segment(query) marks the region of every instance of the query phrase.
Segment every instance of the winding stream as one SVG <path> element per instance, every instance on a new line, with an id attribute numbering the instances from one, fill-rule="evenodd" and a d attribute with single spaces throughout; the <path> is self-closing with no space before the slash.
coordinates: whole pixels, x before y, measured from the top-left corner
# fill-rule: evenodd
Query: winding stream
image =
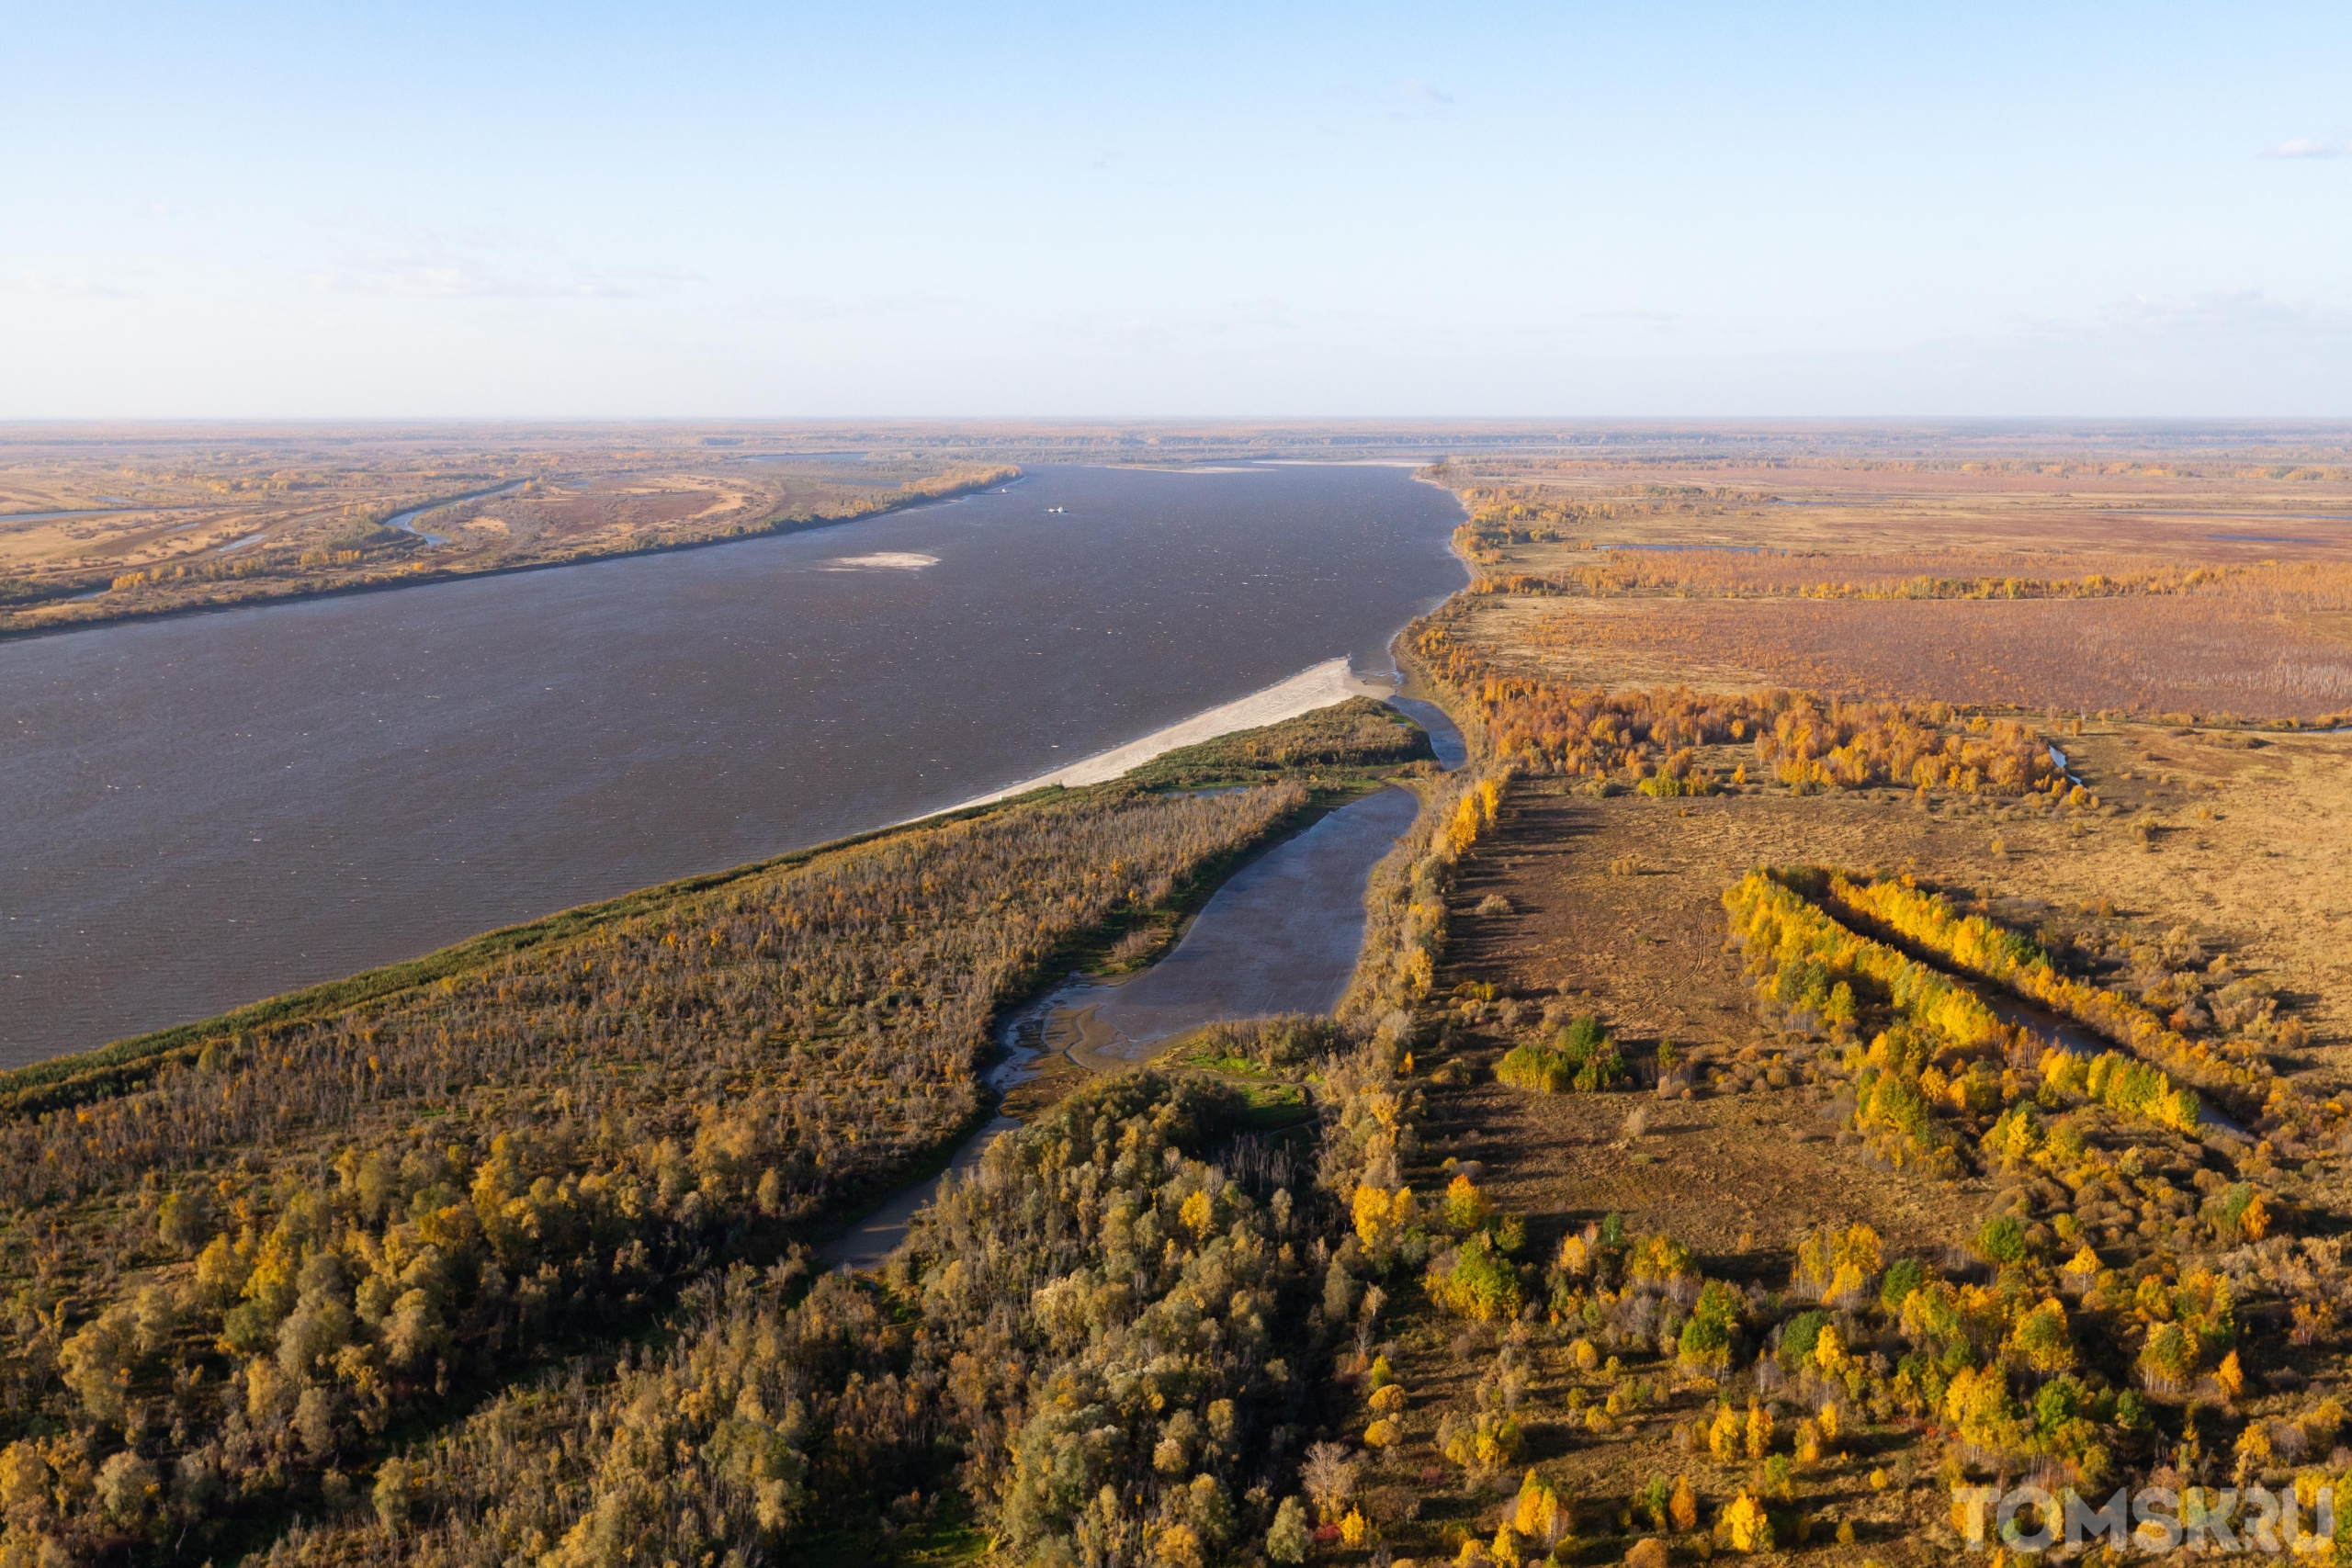
<path id="1" fill-rule="evenodd" d="M 2136 1054 L 2064 1017 L 1988 984 L 1972 982 L 1972 987 L 2005 1025 L 2024 1028 L 2036 1036 L 2075 1055 L 2090 1058 L 2112 1050 L 2137 1060 Z M 2241 1139 L 2247 1137 L 2245 1128 L 2214 1108 L 2201 1090 L 2199 1094 L 2199 1125 Z"/>
<path id="2" fill-rule="evenodd" d="M 498 486 L 434 501 L 391 516 L 385 521 L 384 526 L 411 534 L 432 547 L 450 543 L 450 537 L 428 533 L 417 526 L 415 520 L 433 512 L 469 501 L 507 494 L 522 489 L 529 480 L 516 480 Z"/>

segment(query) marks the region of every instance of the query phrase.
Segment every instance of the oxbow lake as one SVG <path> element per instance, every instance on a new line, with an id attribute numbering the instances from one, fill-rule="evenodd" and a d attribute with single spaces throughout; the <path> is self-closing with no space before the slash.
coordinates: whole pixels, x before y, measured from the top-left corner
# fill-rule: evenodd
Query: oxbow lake
<path id="1" fill-rule="evenodd" d="M 502 577 L 119 626 L 0 645 L 0 1066 L 38 1060 L 422 953 L 500 924 L 900 820 L 1047 772 L 1345 654 L 1361 673 L 1386 673 L 1394 633 L 1464 581 L 1447 547 L 1458 504 L 1401 467 L 1264 465 L 1207 473 L 1046 467 L 1002 491 L 807 533 Z"/>

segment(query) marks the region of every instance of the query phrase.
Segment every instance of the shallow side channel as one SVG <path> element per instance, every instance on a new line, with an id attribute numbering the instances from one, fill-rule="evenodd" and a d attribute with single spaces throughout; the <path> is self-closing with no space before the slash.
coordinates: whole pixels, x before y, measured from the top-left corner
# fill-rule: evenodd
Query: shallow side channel
<path id="1" fill-rule="evenodd" d="M 1373 868 L 1413 822 L 1420 803 L 1410 791 L 1393 786 L 1332 812 L 1239 870 L 1209 899 L 1172 953 L 1124 985 L 1099 985 L 1080 976 L 1009 1016 L 1000 1032 L 1010 1054 L 990 1075 L 990 1086 L 1001 1090 L 1026 1077 L 1042 1046 L 1042 1026 L 1049 1015 L 1074 1016 L 1094 1046 L 1071 1054 L 1083 1066 L 1106 1071 L 1146 1059 L 1159 1042 L 1209 1021 L 1285 1012 L 1325 1012 L 1334 1006 L 1353 973 L 1364 936 L 1364 891 Z M 926 1179 L 899 1192 L 824 1250 L 821 1259 L 828 1268 L 867 1269 L 878 1266 L 904 1238 L 913 1217 L 936 1191 L 937 1179 Z M 1000 1114 L 958 1147 L 948 1169 L 961 1173 L 978 1163 L 989 1142 L 1021 1123 Z"/>

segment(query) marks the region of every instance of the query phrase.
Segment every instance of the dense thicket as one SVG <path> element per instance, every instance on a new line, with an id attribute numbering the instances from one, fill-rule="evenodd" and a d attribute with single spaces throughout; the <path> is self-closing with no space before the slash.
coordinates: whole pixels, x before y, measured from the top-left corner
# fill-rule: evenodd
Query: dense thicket
<path id="1" fill-rule="evenodd" d="M 627 1325 L 718 1258 L 778 1247 L 793 1226 L 896 1175 L 969 1122 L 978 1104 L 973 1068 L 995 1010 L 1074 940 L 1177 897 L 1195 874 L 1261 837 L 1306 804 L 1300 785 L 1277 784 L 1204 797 L 1106 786 L 899 833 L 665 902 L 357 1008 L 210 1038 L 192 1060 L 165 1058 L 142 1086 L 0 1123 L 0 1200 L 17 1210 L 6 1258 L 16 1292 L 0 1365 L 13 1483 L 0 1552 L 52 1551 L 82 1560 L 150 1540 L 205 1539 L 209 1520 L 334 1507 L 393 1429 L 562 1333 Z"/>
<path id="2" fill-rule="evenodd" d="M 1369 1180 L 1394 1184 L 1411 1099 L 1376 1046 L 1346 1049 L 1318 1066 L 1322 1136 L 1289 1143 L 1250 1133 L 1240 1096 L 1200 1077 L 1138 1070 L 1085 1087 L 1034 1126 L 998 1139 L 968 1178 L 950 1179 L 878 1279 L 738 1269 L 695 1292 L 664 1350 L 628 1355 L 512 1394 L 389 1466 L 375 1484 L 373 1512 L 284 1540 L 274 1563 L 401 1562 L 456 1568 L 522 1560 L 578 1566 L 723 1556 L 732 1562 L 783 1560 L 823 1528 L 851 1522 L 871 1531 L 936 1510 L 941 1486 L 956 1491 L 1012 1562 L 1203 1563 L 1250 1548 L 1274 1526 L 1312 1427 L 1325 1413 L 1317 1368 L 1359 1305 L 1362 1248 L 1330 1245 L 1345 1222 L 1333 1199 Z"/>

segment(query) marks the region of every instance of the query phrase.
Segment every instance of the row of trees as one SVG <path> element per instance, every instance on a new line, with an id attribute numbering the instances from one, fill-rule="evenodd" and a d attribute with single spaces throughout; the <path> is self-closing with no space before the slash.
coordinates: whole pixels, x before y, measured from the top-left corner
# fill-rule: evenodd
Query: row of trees
<path id="1" fill-rule="evenodd" d="M 2258 1291 L 2282 1297 L 2299 1345 L 2324 1340 L 2352 1297 L 2335 1242 L 2295 1238 L 2292 1208 L 2261 1180 L 2270 1145 L 2208 1137 L 2192 1092 L 2173 1086 L 2162 1068 L 2118 1051 L 2085 1056 L 2014 1032 L 1949 976 L 1831 919 L 1800 887 L 1811 888 L 1963 968 L 2040 995 L 2055 971 L 2041 946 L 1900 880 L 1869 885 L 1822 873 L 1779 878 L 1758 872 L 1724 896 L 1769 1010 L 1845 1045 L 1843 1064 L 1824 1077 L 1852 1127 L 1895 1164 L 1916 1159 L 1948 1179 L 1983 1171 L 1997 1190 L 1972 1243 L 1993 1283 L 1887 1278 L 1885 1303 L 1916 1351 L 1901 1359 L 1888 1391 L 1896 1406 L 1948 1419 L 1969 1462 L 1995 1467 L 2056 1461 L 2086 1489 L 2114 1483 L 2120 1450 L 2146 1439 L 2153 1401 L 2189 1403 L 2184 1452 L 2196 1450 L 2195 1404 L 2230 1405 L 2246 1392 L 2233 1303 Z M 2312 1431 L 2334 1435 L 2342 1412 L 2320 1407 L 2288 1421 L 2249 1421 L 2222 1458 L 2233 1481 L 2280 1480 L 2279 1463 L 2301 1456 Z M 1799 1280 L 1818 1280 L 1832 1304 L 1870 1271 L 1826 1240 L 1800 1253 Z M 2265 1100 L 2273 1135 L 2308 1135 L 2288 1095 Z"/>
<path id="2" fill-rule="evenodd" d="M 1643 692 L 1577 688 L 1500 671 L 1485 650 L 1456 635 L 1455 622 L 1443 614 L 1417 622 L 1408 633 L 1417 658 L 1460 697 L 1492 754 L 1573 775 L 1684 778 L 1693 773 L 1698 747 L 1750 744 L 1761 771 L 1798 787 L 1850 788 L 1894 785 L 2012 796 L 2044 788 L 2058 776 L 2046 740 L 2017 720 L 1968 715 L 1942 703 L 1850 702 L 1785 690 L 1751 694 L 1698 694 L 1685 688 Z"/>

